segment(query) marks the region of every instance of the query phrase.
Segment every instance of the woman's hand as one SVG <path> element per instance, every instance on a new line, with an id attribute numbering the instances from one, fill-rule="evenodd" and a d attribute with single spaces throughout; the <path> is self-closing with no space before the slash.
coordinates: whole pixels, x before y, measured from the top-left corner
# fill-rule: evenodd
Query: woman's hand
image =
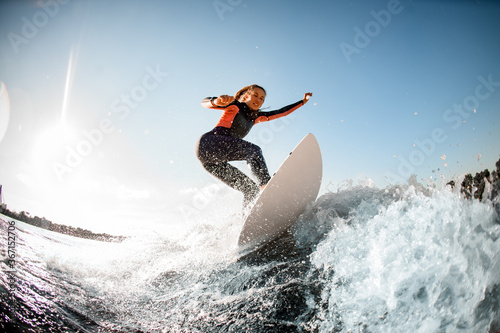
<path id="1" fill-rule="evenodd" d="M 308 100 L 312 97 L 312 93 L 309 92 L 305 94 L 304 93 L 303 104 L 306 104 Z"/>
<path id="2" fill-rule="evenodd" d="M 232 96 L 226 95 L 220 95 L 214 102 L 214 104 L 221 107 L 226 106 L 234 101 L 236 99 Z"/>

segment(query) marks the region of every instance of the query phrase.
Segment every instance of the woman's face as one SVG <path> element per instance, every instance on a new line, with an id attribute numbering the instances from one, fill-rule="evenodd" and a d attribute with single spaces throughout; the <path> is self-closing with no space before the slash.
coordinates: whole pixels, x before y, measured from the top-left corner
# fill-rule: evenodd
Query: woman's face
<path id="1" fill-rule="evenodd" d="M 254 89 L 246 93 L 245 92 L 245 97 L 244 102 L 251 110 L 256 111 L 260 109 L 265 99 L 266 93 L 260 88 L 254 88 Z"/>

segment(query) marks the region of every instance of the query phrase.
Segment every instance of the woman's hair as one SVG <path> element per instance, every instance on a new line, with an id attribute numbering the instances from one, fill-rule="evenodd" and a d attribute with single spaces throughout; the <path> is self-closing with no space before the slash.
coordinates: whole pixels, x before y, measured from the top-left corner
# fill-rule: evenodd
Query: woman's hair
<path id="1" fill-rule="evenodd" d="M 267 94 L 264 88 L 256 84 L 251 85 L 247 86 L 246 86 L 239 90 L 234 96 L 235 100 L 240 101 L 240 99 L 245 93 L 253 91 L 256 88 L 262 89 L 264 92 L 265 93 Z"/>

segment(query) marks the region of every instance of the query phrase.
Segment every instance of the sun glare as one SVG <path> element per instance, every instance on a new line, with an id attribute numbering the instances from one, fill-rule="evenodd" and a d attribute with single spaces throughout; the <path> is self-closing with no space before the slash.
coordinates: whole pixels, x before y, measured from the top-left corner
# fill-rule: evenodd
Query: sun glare
<path id="1" fill-rule="evenodd" d="M 41 132 L 36 141 L 32 153 L 33 163 L 38 175 L 44 178 L 47 178 L 47 172 L 51 170 L 51 165 L 56 161 L 63 160 L 66 153 L 67 147 L 77 138 L 75 130 L 61 122 L 53 126 L 47 128 Z"/>

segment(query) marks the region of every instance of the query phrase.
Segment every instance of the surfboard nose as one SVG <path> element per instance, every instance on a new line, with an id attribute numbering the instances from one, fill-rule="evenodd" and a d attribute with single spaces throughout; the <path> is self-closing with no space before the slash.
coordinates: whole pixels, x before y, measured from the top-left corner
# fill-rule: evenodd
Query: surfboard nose
<path id="1" fill-rule="evenodd" d="M 240 247 L 254 247 L 259 246 L 278 237 L 291 226 L 304 211 L 309 203 L 315 200 L 319 192 L 322 178 L 322 159 L 319 145 L 313 134 L 307 134 L 292 151 L 282 164 L 261 193 L 246 219 L 241 231 L 238 243 Z"/>

